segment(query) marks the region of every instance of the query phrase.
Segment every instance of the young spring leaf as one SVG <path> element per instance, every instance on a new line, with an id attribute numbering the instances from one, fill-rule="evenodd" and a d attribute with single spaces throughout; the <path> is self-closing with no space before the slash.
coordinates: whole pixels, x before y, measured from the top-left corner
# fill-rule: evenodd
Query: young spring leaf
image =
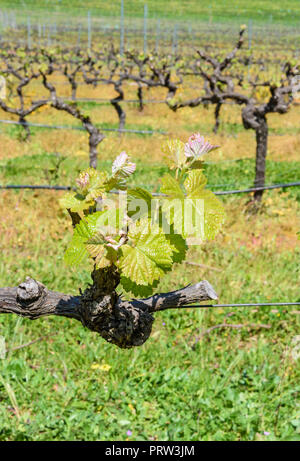
<path id="1" fill-rule="evenodd" d="M 183 142 L 177 139 L 173 140 L 174 139 L 170 139 L 165 142 L 162 145 L 161 149 L 164 154 L 164 158 L 167 164 L 171 169 L 178 168 L 182 168 L 186 162 L 186 158 L 184 152 L 184 148 L 185 146 Z M 171 103 L 170 101 L 169 99 L 169 103 Z"/>
<path id="2" fill-rule="evenodd" d="M 86 241 L 86 250 L 95 261 L 96 268 L 100 269 L 111 266 L 117 259 L 117 252 L 112 248 L 107 245 L 107 241 L 102 233 L 99 232 Z"/>
<path id="3" fill-rule="evenodd" d="M 135 215 L 141 217 L 147 214 L 150 219 L 151 215 L 151 207 L 152 195 L 147 191 L 143 189 L 138 187 L 138 188 L 129 189 L 127 193 L 128 207 L 127 205 L 128 210 L 127 215 L 133 219 L 135 219 Z"/>
<path id="4" fill-rule="evenodd" d="M 180 186 L 180 185 L 176 179 L 172 177 L 169 173 L 168 173 L 163 176 L 163 177 L 161 181 L 162 183 L 161 192 L 167 195 L 172 197 L 173 199 L 176 198 L 183 200 L 184 198 L 184 193 Z"/>
<path id="5" fill-rule="evenodd" d="M 93 233 L 92 229 L 86 220 L 81 220 L 80 223 L 75 226 L 74 230 L 73 237 L 65 253 L 64 258 L 65 262 L 70 265 L 74 266 L 78 266 L 82 261 L 87 254 L 86 247 L 85 243 L 92 237 Z"/>
<path id="6" fill-rule="evenodd" d="M 102 196 L 105 191 L 105 187 L 104 185 L 107 178 L 107 174 L 103 172 L 99 172 L 92 168 L 90 168 L 86 171 L 89 176 L 89 180 L 85 190 L 87 190 L 86 197 L 87 201 L 95 199 Z"/>
<path id="7" fill-rule="evenodd" d="M 70 209 L 73 212 L 79 212 L 89 208 L 91 206 L 93 206 L 94 202 L 92 201 L 87 201 L 85 197 L 83 195 L 76 193 L 69 192 L 64 195 L 59 201 L 61 207 L 66 209 Z"/>
<path id="8" fill-rule="evenodd" d="M 185 155 L 187 158 L 191 158 L 198 159 L 207 153 L 218 148 L 220 146 L 214 145 L 213 145 L 207 141 L 205 141 L 204 137 L 199 134 L 201 133 L 194 133 L 193 135 L 189 137 L 188 142 L 185 144 L 184 149 Z"/>
<path id="9" fill-rule="evenodd" d="M 67 264 L 74 266 L 78 266 L 83 260 L 87 253 L 86 243 L 97 231 L 97 221 L 102 212 L 98 212 L 88 216 L 80 221 L 80 223 L 75 226 L 73 236 L 71 241 L 65 253 L 64 259 Z"/>
<path id="10" fill-rule="evenodd" d="M 125 244 L 122 248 L 122 255 L 119 261 L 119 266 L 122 276 L 130 278 L 134 282 L 139 285 L 152 285 L 155 280 L 159 280 L 162 275 L 171 267 L 173 262 L 172 257 L 173 252 L 172 247 L 161 229 L 156 225 L 152 225 L 148 219 L 143 219 L 135 224 L 130 230 L 128 234 L 129 240 L 132 246 Z"/>
<path id="11" fill-rule="evenodd" d="M 189 172 L 187 177 L 185 181 L 184 180 L 184 185 L 188 195 L 190 198 L 197 197 L 197 194 L 201 193 L 201 192 L 204 188 L 207 182 L 207 180 L 202 171 L 199 171 L 193 170 Z"/>
<path id="12" fill-rule="evenodd" d="M 173 225 L 176 232 L 184 236 L 197 237 L 202 240 L 215 238 L 216 235 L 224 221 L 225 215 L 222 204 L 212 192 L 204 189 L 206 183 L 206 179 L 203 174 L 202 170 L 190 170 L 184 184 L 187 193 L 185 195 L 177 181 L 168 174 L 163 179 L 163 186 L 161 190 L 169 195 L 162 202 L 162 208 L 168 222 Z M 197 227 L 196 223 L 200 224 Z"/>
<path id="13" fill-rule="evenodd" d="M 79 212 L 85 210 L 87 210 L 95 205 L 95 199 L 103 196 L 105 189 L 104 184 L 107 176 L 104 172 L 99 172 L 92 168 L 89 168 L 81 173 L 76 180 L 77 185 L 79 190 L 78 192 L 69 192 L 65 194 L 65 196 L 60 199 L 60 204 L 62 208 L 69 209 L 73 212 Z"/>
<path id="14" fill-rule="evenodd" d="M 225 212 L 221 202 L 215 195 L 212 191 L 206 190 L 205 189 L 198 193 L 200 194 L 195 198 L 204 200 L 204 238 L 210 240 L 214 239 L 217 234 L 220 230 L 224 222 L 225 218 Z"/>
<path id="15" fill-rule="evenodd" d="M 110 191 L 113 189 L 126 190 L 126 180 L 130 175 L 134 173 L 136 166 L 134 163 L 129 162 L 129 158 L 125 151 L 121 153 L 115 160 L 112 166 L 112 176 L 105 182 L 106 191 Z"/>
<path id="16" fill-rule="evenodd" d="M 126 292 L 131 293 L 135 296 L 144 298 L 149 296 L 153 293 L 153 289 L 157 287 L 159 281 L 154 282 L 153 285 L 147 285 L 149 286 L 141 285 L 137 284 L 127 277 L 122 276 L 120 280 L 120 283 Z"/>
<path id="17" fill-rule="evenodd" d="M 66 264 L 73 266 L 78 266 L 82 261 L 86 255 L 86 248 L 84 244 L 85 240 L 80 237 L 74 235 L 64 255 L 64 260 Z"/>
<path id="18" fill-rule="evenodd" d="M 123 151 L 115 160 L 113 163 L 112 168 L 112 172 L 115 177 L 117 175 L 124 178 L 130 177 L 129 176 L 135 172 L 136 166 L 135 164 L 128 161 L 129 159 L 128 155 Z"/>
<path id="19" fill-rule="evenodd" d="M 185 259 L 188 248 L 186 241 L 183 237 L 179 234 L 174 233 L 174 228 L 175 227 L 171 226 L 170 231 L 170 233 L 165 234 L 166 237 L 171 247 L 173 252 L 172 257 L 173 263 L 181 263 Z"/>
<path id="20" fill-rule="evenodd" d="M 75 226 L 73 238 L 65 254 L 65 261 L 75 266 L 82 261 L 85 255 L 89 255 L 93 260 L 97 269 L 103 269 L 113 265 L 117 266 L 123 288 L 137 296 L 149 296 L 158 285 L 160 278 L 167 272 L 171 270 L 174 263 L 180 263 L 185 259 L 187 248 L 186 238 L 195 236 L 201 240 L 214 238 L 224 221 L 224 211 L 220 202 L 212 192 L 205 189 L 206 179 L 203 173 L 203 161 L 198 158 L 216 147 L 204 141 L 203 137 L 195 133 L 186 145 L 179 140 L 168 141 L 163 149 L 169 157 L 169 166 L 177 169 L 175 178 L 169 174 L 163 175 L 161 191 L 165 196 L 162 200 L 153 198 L 152 194 L 139 187 L 128 190 L 126 202 L 119 199 L 119 208 L 115 208 L 116 202 L 107 199 L 106 194 L 114 188 L 127 190 L 126 179 L 135 171 L 135 164 L 129 162 L 127 154 L 122 151 L 113 164 L 111 177 L 90 168 L 82 172 L 77 180 L 79 192 L 67 194 L 61 201 L 63 206 L 75 212 L 84 212 L 84 218 Z M 102 211 L 93 214 L 95 201 L 100 197 Z M 198 222 L 202 223 L 200 227 L 195 226 Z"/>

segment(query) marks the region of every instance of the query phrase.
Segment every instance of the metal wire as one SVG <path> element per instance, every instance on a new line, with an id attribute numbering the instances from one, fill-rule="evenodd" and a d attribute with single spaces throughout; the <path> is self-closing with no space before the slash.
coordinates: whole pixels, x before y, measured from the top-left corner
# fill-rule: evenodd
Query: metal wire
<path id="1" fill-rule="evenodd" d="M 282 184 L 278 184 L 265 186 L 250 188 L 241 190 L 223 191 L 217 191 L 213 193 L 216 195 L 225 195 L 243 193 L 248 193 L 262 190 L 266 190 L 278 188 L 282 188 L 295 187 L 300 186 L 300 181 L 298 182 L 288 183 Z M 38 189 L 61 190 L 76 190 L 70 186 L 62 186 L 56 185 L 58 186 L 44 185 L 0 185 L 0 189 Z M 163 197 L 167 194 L 157 193 L 152 193 L 152 196 L 159 196 Z M 120 191 L 111 191 L 115 194 L 120 194 Z"/>
<path id="2" fill-rule="evenodd" d="M 51 190 L 69 190 L 76 189 L 69 186 L 60 186 L 42 185 L 0 185 L 0 189 L 32 189 Z"/>
<path id="3" fill-rule="evenodd" d="M 291 187 L 300 186 L 300 180 L 299 182 L 287 183 L 283 184 L 279 184 L 264 186 L 256 187 L 245 189 L 240 190 L 222 191 L 217 191 L 213 193 L 216 195 L 226 195 L 244 193 L 248 193 L 257 191 L 273 189 L 280 188 L 286 188 Z M 166 194 L 156 193 L 152 193 L 153 196 L 166 196 Z"/>
<path id="4" fill-rule="evenodd" d="M 257 187 L 240 190 L 222 191 L 218 191 L 214 192 L 216 196 L 217 195 L 226 195 L 233 194 L 246 193 L 264 190 L 266 190 L 278 188 L 284 188 L 291 187 L 300 186 L 300 181 L 298 182 L 289 183 L 283 184 L 278 184 L 266 186 Z"/>
<path id="5" fill-rule="evenodd" d="M 71 102 L 106 102 L 110 103 L 112 99 L 102 98 L 77 98 L 73 99 L 68 97 L 67 98 L 63 98 L 64 101 Z M 166 104 L 166 100 L 157 100 L 153 99 L 151 100 L 143 99 L 143 104 Z M 140 103 L 140 101 L 136 99 L 126 99 L 119 101 L 119 103 Z"/>
<path id="6" fill-rule="evenodd" d="M 126 133 L 149 134 L 157 133 L 160 134 L 166 134 L 168 133 L 162 131 L 156 130 L 145 130 L 129 129 L 109 128 L 105 128 L 99 127 L 99 130 L 103 131 L 122 132 Z M 53 129 L 66 129 L 73 130 L 86 131 L 85 128 L 78 126 L 79 127 L 74 126 L 64 125 L 49 125 L 37 123 L 31 123 L 27 122 L 25 126 L 33 127 Z M 0 123 L 24 126 L 24 123 L 19 122 L 10 120 L 0 120 Z"/>
<path id="7" fill-rule="evenodd" d="M 291 306 L 300 305 L 300 302 L 285 302 L 287 303 L 280 302 L 276 302 L 274 303 L 250 303 L 230 304 L 210 304 L 204 305 L 206 304 L 200 305 L 186 305 L 180 306 L 180 309 L 185 308 L 207 308 L 216 307 L 220 308 L 227 307 L 249 307 L 254 306 L 252 307 L 258 306 L 262 307 L 263 306 Z M 178 308 L 178 306 L 174 306 L 170 308 Z"/>

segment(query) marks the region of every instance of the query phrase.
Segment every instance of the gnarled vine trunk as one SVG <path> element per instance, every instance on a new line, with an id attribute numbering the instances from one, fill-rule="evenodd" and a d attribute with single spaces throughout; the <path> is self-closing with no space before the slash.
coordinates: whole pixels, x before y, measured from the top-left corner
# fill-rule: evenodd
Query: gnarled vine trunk
<path id="1" fill-rule="evenodd" d="M 214 133 L 216 134 L 218 131 L 220 124 L 220 113 L 222 105 L 222 103 L 217 103 L 215 109 L 214 113 L 215 119 L 215 124 L 213 130 Z"/>
<path id="2" fill-rule="evenodd" d="M 255 178 L 254 187 L 263 187 L 265 184 L 266 162 L 267 151 L 268 133 L 268 128 L 267 121 L 265 116 L 259 118 L 259 125 L 256 130 L 256 155 L 255 174 Z M 263 194 L 263 190 L 259 190 L 254 192 L 254 199 L 260 202 L 262 198 Z"/>
<path id="3" fill-rule="evenodd" d="M 83 124 L 89 134 L 89 163 L 90 167 L 95 168 L 97 167 L 98 153 L 97 149 L 98 145 L 104 138 L 104 136 L 95 125 L 91 124 L 90 119 L 88 121 L 84 121 Z"/>
<path id="4" fill-rule="evenodd" d="M 250 99 L 249 103 L 243 108 L 242 112 L 242 116 L 243 124 L 246 129 L 251 129 L 255 131 L 256 135 L 256 153 L 255 176 L 254 187 L 263 187 L 265 183 L 266 158 L 267 154 L 268 130 L 268 126 L 266 116 L 262 111 L 253 104 Z M 260 202 L 262 198 L 263 194 L 263 190 L 259 190 L 254 192 L 254 199 L 256 202 Z"/>
<path id="5" fill-rule="evenodd" d="M 121 83 L 113 85 L 115 86 L 115 91 L 118 92 L 118 96 L 112 99 L 111 98 L 111 103 L 115 110 L 116 110 L 119 120 L 119 130 L 123 130 L 125 127 L 126 118 L 126 114 L 120 103 L 124 100 L 124 92 L 121 87 Z"/>
<path id="6" fill-rule="evenodd" d="M 80 295 L 73 296 L 49 290 L 41 283 L 34 280 L 29 277 L 17 287 L 9 288 L 0 288 L 0 314 L 14 314 L 34 320 L 46 315 L 57 315 L 75 319 L 79 321 L 90 330 L 96 332 L 107 341 L 121 348 L 130 348 L 142 345 L 150 336 L 155 313 L 163 310 L 182 307 L 199 301 L 216 300 L 217 296 L 211 285 L 205 280 L 176 291 L 168 293 L 157 294 L 149 298 L 129 301 L 123 300 L 115 291 L 120 279 L 115 267 L 111 267 L 103 270 L 94 270 L 92 274 L 93 283 Z"/>
<path id="7" fill-rule="evenodd" d="M 24 140 L 27 141 L 30 139 L 30 129 L 27 120 L 21 115 L 19 118 L 19 122 L 25 131 L 25 133 Z"/>
<path id="8" fill-rule="evenodd" d="M 137 95 L 139 103 L 139 110 L 140 112 L 143 111 L 144 107 L 143 96 L 143 89 L 140 83 L 138 86 Z"/>

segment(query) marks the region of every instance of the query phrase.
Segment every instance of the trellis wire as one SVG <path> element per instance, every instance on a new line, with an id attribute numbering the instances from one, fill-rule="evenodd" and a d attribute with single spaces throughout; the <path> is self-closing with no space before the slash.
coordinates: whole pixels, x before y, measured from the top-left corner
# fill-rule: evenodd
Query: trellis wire
<path id="1" fill-rule="evenodd" d="M 127 133 L 148 134 L 152 134 L 156 133 L 161 134 L 166 134 L 168 133 L 162 131 L 156 130 L 145 130 L 129 129 L 109 128 L 105 128 L 99 127 L 99 130 L 103 131 L 122 132 Z M 64 129 L 73 130 L 86 131 L 84 127 L 79 127 L 67 125 L 50 125 L 35 123 L 31 123 L 29 122 L 25 124 L 25 125 L 31 127 L 45 128 L 52 129 Z M 19 122 L 10 120 L 0 120 L 0 123 L 24 126 L 24 124 L 24 123 Z"/>
<path id="2" fill-rule="evenodd" d="M 208 15 L 209 22 L 202 16 L 200 20 L 196 22 L 191 19 L 187 21 L 176 17 L 176 24 L 181 32 L 180 38 L 181 44 L 191 46 L 191 36 L 197 43 L 200 37 L 213 33 L 214 38 L 218 38 L 221 30 L 222 38 L 226 33 L 227 39 L 231 39 L 237 28 L 237 22 L 226 19 L 226 23 L 224 23 L 224 17 L 212 12 L 212 5 L 210 5 L 210 12 Z M 138 10 L 127 7 L 126 12 L 126 18 L 124 14 L 124 6 L 121 12 L 111 16 L 109 20 L 109 24 L 107 27 L 108 18 L 101 18 L 101 9 L 97 10 L 93 9 L 96 21 L 94 28 L 97 32 L 104 28 L 106 32 L 110 31 L 109 37 L 114 32 L 118 35 L 122 30 L 122 21 L 123 23 L 123 43 L 124 41 L 124 23 L 126 19 L 126 31 L 128 36 L 133 31 L 135 39 L 144 28 L 144 35 L 151 37 L 155 35 L 155 24 L 151 10 L 149 12 L 149 27 L 145 30 L 145 26 L 143 22 L 142 13 L 142 4 Z M 251 25 L 251 29 L 248 34 L 256 38 L 257 45 L 268 36 L 270 46 L 276 36 L 277 43 L 280 36 L 282 44 L 286 43 L 287 38 L 291 39 L 297 36 L 298 31 L 295 25 L 279 29 L 277 24 L 272 24 L 272 16 L 268 24 L 254 24 L 255 28 L 255 35 Z M 34 29 L 41 16 L 35 17 L 34 10 L 25 9 L 22 13 L 16 10 L 19 14 L 17 20 L 15 10 L 17 6 L 10 2 L 9 13 L 13 7 L 14 20 L 12 21 L 8 15 L 7 8 L 3 11 L 2 18 L 2 33 L 6 32 L 10 33 L 10 27 L 22 31 L 24 40 L 28 34 L 28 28 L 26 32 L 26 17 L 32 16 L 32 28 Z M 58 11 L 53 12 L 46 9 L 42 13 L 42 17 L 48 16 L 52 13 L 51 21 L 55 23 L 55 30 L 57 20 L 58 22 L 60 35 L 64 40 L 67 33 L 77 29 L 78 20 Z M 167 42 L 171 37 L 175 19 L 166 18 L 163 25 L 164 35 L 164 40 L 160 37 L 161 44 L 165 43 L 165 35 L 167 35 Z M 133 17 L 133 28 L 129 29 L 129 19 Z M 86 9 L 82 9 L 80 21 L 83 19 Z M 85 26 L 85 31 L 88 32 L 87 28 L 92 29 L 92 24 Z M 56 32 L 54 39 L 59 40 Z M 120 4 L 124 5 L 124 0 Z M 199 32 L 198 36 L 195 32 Z"/>
<path id="3" fill-rule="evenodd" d="M 213 193 L 216 195 L 225 195 L 241 193 L 246 193 L 258 191 L 262 190 L 266 190 L 278 188 L 284 188 L 300 186 L 300 180 L 299 182 L 287 183 L 256 187 L 245 189 L 240 190 L 224 191 L 217 191 Z M 0 189 L 31 189 L 66 190 L 76 190 L 70 186 L 62 186 L 40 185 L 0 185 Z M 152 193 L 152 196 L 162 196 L 160 197 L 166 196 L 165 194 L 157 193 Z M 120 191 L 111 191 L 115 194 L 120 194 Z"/>
<path id="4" fill-rule="evenodd" d="M 291 187 L 300 186 L 300 181 L 298 182 L 288 183 L 271 185 L 265 186 L 259 186 L 251 188 L 243 189 L 239 190 L 223 191 L 217 191 L 213 193 L 216 195 L 226 195 L 242 193 L 248 193 L 257 191 L 273 189 L 280 188 L 286 188 Z M 153 196 L 166 196 L 166 194 L 156 193 L 152 193 Z"/>
<path id="5" fill-rule="evenodd" d="M 291 187 L 300 186 L 300 181 L 298 182 L 289 183 L 283 184 L 278 184 L 266 186 L 260 186 L 241 190 L 221 191 L 214 192 L 216 196 L 217 195 L 225 195 L 232 194 L 245 193 L 258 191 L 263 190 L 268 190 L 278 188 L 284 188 Z"/>
<path id="6" fill-rule="evenodd" d="M 273 303 L 251 303 L 229 304 L 216 304 L 190 305 L 186 305 L 180 306 L 180 309 L 185 308 L 207 308 L 216 307 L 220 308 L 227 307 L 251 307 L 278 306 L 291 306 L 300 305 L 300 302 L 277 302 Z M 174 306 L 170 308 L 178 308 L 178 306 Z"/>
<path id="7" fill-rule="evenodd" d="M 0 189 L 32 189 L 51 190 L 75 190 L 75 188 L 73 188 L 70 186 L 61 186 L 41 185 L 0 185 Z"/>
<path id="8" fill-rule="evenodd" d="M 105 98 L 74 98 L 76 99 L 68 98 L 61 98 L 65 101 L 76 102 L 111 102 L 111 99 Z M 156 100 L 152 99 L 154 100 L 143 100 L 143 103 L 148 104 L 166 104 L 166 100 Z M 140 103 L 140 101 L 135 99 L 125 99 L 127 100 L 122 100 L 118 102 L 120 103 Z"/>

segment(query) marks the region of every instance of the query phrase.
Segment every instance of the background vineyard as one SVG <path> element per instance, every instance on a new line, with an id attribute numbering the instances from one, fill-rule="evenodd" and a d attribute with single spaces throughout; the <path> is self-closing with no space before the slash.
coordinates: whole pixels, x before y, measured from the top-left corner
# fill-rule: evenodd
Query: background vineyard
<path id="1" fill-rule="evenodd" d="M 166 312 L 157 315 L 152 336 L 146 344 L 133 350 L 119 350 L 68 319 L 47 318 L 33 322 L 2 315 L 0 319 L 0 336 L 4 337 L 8 352 L 5 359 L 0 359 L 0 440 L 240 440 L 299 439 L 299 362 L 293 351 L 299 334 L 300 310 L 283 306 L 277 308 L 189 310 Z M 248 213 L 249 196 L 230 196 L 222 198 L 227 214 L 225 226 L 216 240 L 190 250 L 187 260 L 199 266 L 186 264 L 178 267 L 160 283 L 157 291 L 169 291 L 205 278 L 214 286 L 222 303 L 299 301 L 299 211 L 300 189 L 266 191 L 259 214 Z M 278 62 L 285 58 L 298 59 L 300 9 L 299 2 L 259 1 L 210 1 L 151 1 L 148 5 L 148 50 L 155 46 L 155 40 L 151 40 L 151 25 L 156 32 L 157 19 L 168 25 L 166 37 L 160 36 L 160 48 L 174 53 L 174 24 L 178 23 L 176 52 L 190 53 L 187 40 L 182 38 L 186 26 L 198 31 L 192 46 L 225 51 L 233 44 L 240 24 L 252 22 L 252 41 L 246 38 L 245 49 L 267 62 L 267 75 L 278 72 Z M 63 254 L 70 240 L 71 224 L 57 203 L 63 192 L 49 191 L 0 190 L 0 286 L 15 286 L 29 274 L 51 289 L 74 294 L 90 281 L 89 271 L 84 266 L 77 270 L 64 266 Z M 213 107 L 186 108 L 174 113 L 164 104 L 147 104 L 141 113 L 136 103 L 126 103 L 126 128 L 161 131 L 185 141 L 192 132 L 199 132 L 222 148 L 208 154 L 206 170 L 209 186 L 216 190 L 252 186 L 255 157 L 255 135 L 243 129 L 239 107 L 232 105 L 224 105 L 219 133 L 212 135 L 214 120 Z M 84 132 L 31 127 L 31 139 L 24 143 L 23 127 L 0 124 L 0 184 L 73 184 L 75 176 L 88 165 L 88 138 Z M 92 18 L 92 47 L 101 47 L 101 40 L 110 36 L 104 29 L 105 24 L 120 24 L 120 1 L 110 2 L 82 1 L 29 1 L 11 2 L 0 0 L 1 14 L 16 12 L 22 26 L 15 30 L 1 29 L 3 44 L 9 32 L 14 43 L 28 44 L 28 16 L 30 17 L 32 46 L 38 46 L 38 23 L 47 20 L 48 26 L 57 21 L 57 35 L 53 33 L 51 47 L 60 39 L 64 45 L 77 45 L 78 27 L 82 23 L 80 47 L 86 50 L 88 41 L 87 16 L 89 10 Z M 125 150 L 137 164 L 137 173 L 133 181 L 151 191 L 157 191 L 159 178 L 165 170 L 160 147 L 166 136 L 162 134 L 106 133 L 107 137 L 99 146 L 99 169 L 108 170 L 117 154 Z M 297 181 L 300 177 L 300 107 L 294 104 L 287 115 L 271 114 L 269 119 L 270 130 L 266 184 Z M 77 99 L 92 99 L 76 103 L 101 127 L 118 127 L 118 119 L 108 100 L 116 95 L 111 86 L 99 84 L 97 88 L 79 84 Z M 144 47 L 144 1 L 124 2 L 127 27 L 132 26 L 131 34 L 125 30 L 125 45 Z M 75 125 L 72 117 L 47 106 L 28 117 L 31 122 L 52 125 Z M 60 97 L 71 98 L 70 87 L 63 75 L 54 75 Z M 145 89 L 145 99 L 165 100 L 166 89 Z M 27 95 L 29 100 L 44 93 L 40 82 L 35 82 Z M 193 95 L 198 81 L 192 77 L 186 81 L 185 95 Z M 136 87 L 128 83 L 124 87 L 127 100 L 136 100 Z M 120 28 L 113 35 L 116 47 L 120 45 Z M 18 120 L 1 111 L 0 119 Z M 0 16 L 0 25 L 7 22 L 8 16 Z"/>

